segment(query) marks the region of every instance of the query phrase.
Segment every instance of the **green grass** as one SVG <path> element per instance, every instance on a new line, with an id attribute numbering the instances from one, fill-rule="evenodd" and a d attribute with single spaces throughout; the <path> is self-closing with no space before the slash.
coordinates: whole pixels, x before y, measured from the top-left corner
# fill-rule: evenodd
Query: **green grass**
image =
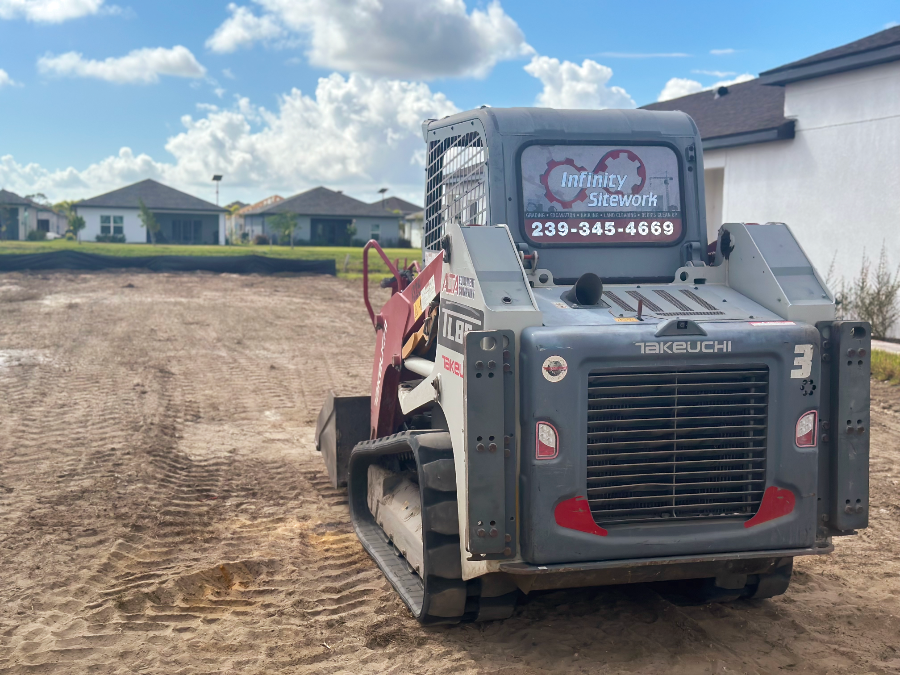
<path id="1" fill-rule="evenodd" d="M 886 381 L 894 385 L 900 385 L 900 354 L 876 350 L 871 351 L 871 373 L 873 377 L 879 380 Z"/>
<path id="2" fill-rule="evenodd" d="M 257 255 L 272 257 L 310 260 L 335 259 L 339 277 L 360 278 L 362 273 L 362 248 L 352 247 L 295 247 L 243 245 L 223 246 L 201 245 L 174 245 L 122 244 L 87 242 L 81 243 L 60 239 L 51 241 L 34 242 L 28 241 L 0 241 L 0 255 L 43 253 L 68 249 L 97 254 L 117 256 L 183 255 L 200 256 Z M 420 257 L 420 252 L 416 249 L 389 248 L 384 251 L 392 261 L 399 258 L 402 266 L 404 257 L 411 261 Z M 369 257 L 369 269 L 380 277 L 388 272 L 378 253 L 371 251 Z"/>

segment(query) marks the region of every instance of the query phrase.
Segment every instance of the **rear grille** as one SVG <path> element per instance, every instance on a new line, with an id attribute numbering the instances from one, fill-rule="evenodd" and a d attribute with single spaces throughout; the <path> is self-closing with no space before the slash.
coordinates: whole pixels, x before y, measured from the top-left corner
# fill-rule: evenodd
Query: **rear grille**
<path id="1" fill-rule="evenodd" d="M 768 396 L 768 367 L 661 369 L 637 372 L 591 371 L 588 382 L 587 495 L 594 521 L 600 525 L 628 522 L 721 518 L 749 518 L 758 510 L 765 485 Z"/>

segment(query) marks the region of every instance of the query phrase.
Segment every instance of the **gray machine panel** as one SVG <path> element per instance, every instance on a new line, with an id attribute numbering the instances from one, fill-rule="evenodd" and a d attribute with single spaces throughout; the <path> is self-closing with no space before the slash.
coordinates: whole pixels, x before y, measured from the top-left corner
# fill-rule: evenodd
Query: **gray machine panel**
<path id="1" fill-rule="evenodd" d="M 797 448 L 794 441 L 796 422 L 802 414 L 819 407 L 819 390 L 793 376 L 798 345 L 811 345 L 814 358 L 809 363 L 808 381 L 820 382 L 819 331 L 805 324 L 751 326 L 746 323 L 707 323 L 702 324 L 707 336 L 685 336 L 683 346 L 674 338 L 656 338 L 657 325 L 620 324 L 591 330 L 581 326 L 525 329 L 521 338 L 521 413 L 522 457 L 520 499 L 522 555 L 527 562 L 537 564 L 780 549 L 812 547 L 816 536 L 818 448 Z M 598 369 L 637 373 L 668 368 L 712 369 L 720 367 L 767 367 L 769 378 L 765 486 L 791 491 L 797 501 L 791 513 L 747 529 L 745 519 L 715 518 L 653 523 L 644 522 L 609 526 L 607 536 L 566 528 L 553 518 L 558 504 L 586 493 L 587 467 L 588 372 Z M 540 461 L 535 456 L 535 423 L 549 420 L 559 432 L 559 457 Z M 552 382 L 542 374 L 542 365 L 549 356 L 562 356 L 568 364 L 567 376 Z M 648 348 L 647 344 L 670 342 L 668 347 Z"/>
<path id="2" fill-rule="evenodd" d="M 544 317 L 544 324 L 548 326 L 583 325 L 609 325 L 622 324 L 622 319 L 632 320 L 637 318 L 638 300 L 644 300 L 641 324 L 666 322 L 674 318 L 688 318 L 697 322 L 712 321 L 780 321 L 781 317 L 728 287 L 723 285 L 674 285 L 633 284 L 629 285 L 604 285 L 603 306 L 574 308 L 561 297 L 572 287 L 566 286 L 533 289 L 534 296 Z"/>
<path id="3" fill-rule="evenodd" d="M 828 498 L 825 523 L 838 532 L 845 532 L 867 527 L 869 510 L 870 384 L 871 328 L 866 322 L 836 321 L 818 325 L 828 343 L 823 370 L 832 385 L 829 389 L 830 413 L 821 420 L 821 434 L 822 452 L 828 454 L 829 464 Z"/>
<path id="4" fill-rule="evenodd" d="M 515 334 L 509 330 L 471 331 L 465 337 L 466 462 L 468 503 L 467 526 L 467 549 L 472 555 L 472 560 L 510 559 L 516 551 L 516 490 L 515 421 L 515 376 L 511 352 L 515 343 Z"/>

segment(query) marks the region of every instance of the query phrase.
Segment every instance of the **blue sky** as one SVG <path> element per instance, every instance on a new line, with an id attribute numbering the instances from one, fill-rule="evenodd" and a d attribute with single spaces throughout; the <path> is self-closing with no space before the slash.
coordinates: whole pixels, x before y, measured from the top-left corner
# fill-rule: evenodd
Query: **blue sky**
<path id="1" fill-rule="evenodd" d="M 383 184 L 396 194 L 421 202 L 421 141 L 416 129 L 421 118 L 478 106 L 547 105 L 558 107 L 610 107 L 640 105 L 657 100 L 664 88 L 671 96 L 747 76 L 877 32 L 900 20 L 897 1 L 874 0 L 849 11 L 845 2 L 797 3 L 648 2 L 628 4 L 609 2 L 552 3 L 531 1 L 381 0 L 379 4 L 360 0 L 189 0 L 0 0 L 0 186 L 22 193 L 44 192 L 52 199 L 87 197 L 149 176 L 208 198 L 213 194 L 208 178 L 223 172 L 222 198 L 255 201 L 275 192 L 286 196 L 323 183 L 370 201 Z"/>

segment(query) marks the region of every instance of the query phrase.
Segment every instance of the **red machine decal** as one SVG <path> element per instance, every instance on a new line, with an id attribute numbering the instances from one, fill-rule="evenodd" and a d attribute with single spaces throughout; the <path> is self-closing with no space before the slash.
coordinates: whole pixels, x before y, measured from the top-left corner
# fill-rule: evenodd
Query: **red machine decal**
<path id="1" fill-rule="evenodd" d="M 593 519 L 587 499 L 579 496 L 560 502 L 555 508 L 554 514 L 557 524 L 563 527 L 600 536 L 607 536 L 607 531 L 596 524 Z"/>
<path id="2" fill-rule="evenodd" d="M 443 362 L 443 366 L 445 370 L 459 377 L 464 377 L 462 365 L 460 362 L 451 359 L 446 356 L 442 356 Z"/>
<path id="3" fill-rule="evenodd" d="M 745 529 L 789 514 L 793 511 L 795 504 L 795 496 L 790 490 L 779 488 L 775 486 L 770 486 L 765 492 L 758 512 L 750 519 L 744 523 Z"/>

